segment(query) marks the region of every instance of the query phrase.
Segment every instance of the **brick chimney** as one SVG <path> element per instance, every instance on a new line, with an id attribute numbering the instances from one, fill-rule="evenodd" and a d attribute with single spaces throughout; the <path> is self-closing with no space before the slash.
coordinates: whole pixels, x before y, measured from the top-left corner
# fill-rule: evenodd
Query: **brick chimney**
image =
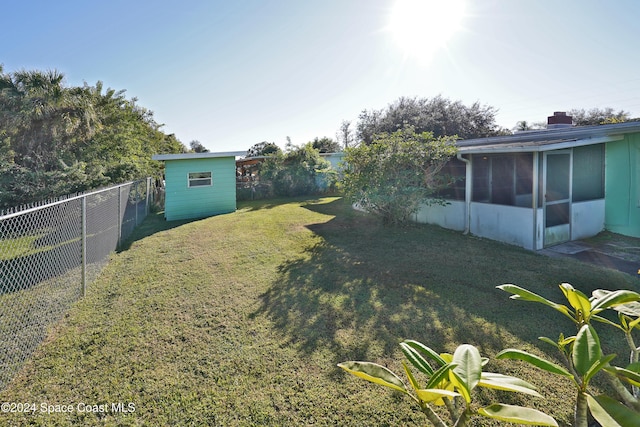
<path id="1" fill-rule="evenodd" d="M 565 112 L 554 112 L 553 116 L 549 116 L 547 119 L 547 129 L 552 129 L 567 128 L 572 127 L 572 116 L 568 116 Z"/>

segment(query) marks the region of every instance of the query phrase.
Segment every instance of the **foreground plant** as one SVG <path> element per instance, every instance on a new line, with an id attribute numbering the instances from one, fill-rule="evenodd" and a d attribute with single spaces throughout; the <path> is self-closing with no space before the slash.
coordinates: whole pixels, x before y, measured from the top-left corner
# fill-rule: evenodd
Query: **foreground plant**
<path id="1" fill-rule="evenodd" d="M 640 401 L 637 388 L 640 384 L 640 366 L 638 359 L 640 348 L 636 346 L 631 333 L 640 324 L 640 294 L 626 290 L 610 291 L 596 290 L 590 298 L 566 282 L 559 286 L 570 305 L 558 304 L 516 285 L 508 284 L 498 286 L 499 289 L 513 294 L 512 299 L 541 303 L 552 308 L 566 316 L 576 324 L 578 330 L 577 335 L 566 337 L 561 333 L 557 341 L 543 336 L 539 339 L 556 347 L 562 355 L 567 369 L 534 355 L 517 349 L 507 349 L 495 356 L 500 359 L 516 359 L 525 361 L 548 372 L 571 379 L 576 386 L 577 392 L 575 410 L 575 427 L 584 427 L 588 426 L 588 411 L 602 426 L 640 426 Z M 623 331 L 631 352 L 629 365 L 624 368 L 616 367 L 609 364 L 617 355 L 604 355 L 597 332 L 591 324 L 592 320 L 611 325 Z M 591 379 L 599 372 L 607 372 L 610 383 L 617 392 L 619 400 L 603 395 L 594 396 L 588 389 Z M 609 308 L 618 311 L 619 325 L 603 317 L 600 313 Z M 631 385 L 631 391 L 624 386 L 623 382 Z"/>
<path id="2" fill-rule="evenodd" d="M 497 403 L 478 409 L 476 413 L 472 408 L 472 392 L 477 386 L 500 390 L 524 393 L 532 396 L 541 397 L 532 385 L 516 377 L 482 371 L 489 359 L 482 358 L 477 348 L 471 345 L 465 344 L 458 346 L 453 354 L 444 353 L 439 354 L 423 344 L 412 340 L 406 340 L 400 344 L 403 353 L 412 366 L 427 377 L 423 387 L 407 363 L 402 362 L 410 387 L 406 386 L 399 376 L 384 366 L 370 362 L 351 361 L 338 364 L 339 367 L 356 376 L 377 384 L 388 387 L 409 396 L 419 407 L 435 427 L 447 427 L 445 421 L 437 414 L 432 405 L 446 407 L 454 426 L 466 426 L 472 416 L 478 415 L 507 422 L 532 425 L 557 426 L 556 421 L 551 417 L 535 409 L 519 406 Z"/>

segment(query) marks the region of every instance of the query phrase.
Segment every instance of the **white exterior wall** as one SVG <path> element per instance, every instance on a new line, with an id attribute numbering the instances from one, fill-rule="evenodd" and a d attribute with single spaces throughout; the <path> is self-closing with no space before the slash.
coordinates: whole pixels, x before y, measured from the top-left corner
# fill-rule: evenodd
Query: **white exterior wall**
<path id="1" fill-rule="evenodd" d="M 535 249 L 540 250 L 544 248 L 544 209 L 539 207 L 536 211 L 536 245 Z"/>
<path id="2" fill-rule="evenodd" d="M 458 231 L 465 231 L 465 201 L 449 201 L 447 205 L 443 206 L 437 205 L 430 205 L 422 204 L 416 215 L 415 222 L 437 225 L 441 227 Z"/>
<path id="3" fill-rule="evenodd" d="M 542 208 L 536 209 L 535 228 L 534 230 L 534 212 L 531 208 L 471 202 L 470 232 L 474 235 L 511 244 L 531 250 L 539 250 L 544 248 L 544 212 Z M 572 203 L 571 240 L 578 240 L 594 236 L 604 230 L 605 218 L 605 203 L 604 199 Z M 465 201 L 450 201 L 447 206 L 433 205 L 422 205 L 415 217 L 415 222 L 431 224 L 458 231 L 465 231 Z"/>
<path id="4" fill-rule="evenodd" d="M 528 249 L 534 249 L 534 237 L 533 212 L 531 208 L 525 208 L 510 206 L 481 203 L 471 203 L 471 209 L 470 232 L 479 236 L 508 243 Z"/>
<path id="5" fill-rule="evenodd" d="M 337 153 L 320 153 L 321 158 L 325 159 L 326 160 L 330 163 L 332 168 L 335 170 L 340 171 L 342 168 L 341 162 L 342 162 L 345 155 L 345 153 L 343 152 L 339 152 Z"/>
<path id="6" fill-rule="evenodd" d="M 571 240 L 575 240 L 582 239 L 594 236 L 603 231 L 605 227 L 605 199 L 573 203 L 571 215 L 572 219 L 571 232 Z"/>

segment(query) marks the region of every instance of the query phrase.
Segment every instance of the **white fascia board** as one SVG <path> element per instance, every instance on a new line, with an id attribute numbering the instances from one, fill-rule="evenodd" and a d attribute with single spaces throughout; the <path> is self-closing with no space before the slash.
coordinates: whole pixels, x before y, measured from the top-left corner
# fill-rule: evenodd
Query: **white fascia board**
<path id="1" fill-rule="evenodd" d="M 152 160 L 164 161 L 167 160 L 178 160 L 201 159 L 211 158 L 230 157 L 240 157 L 246 155 L 246 151 L 236 151 L 232 152 L 217 152 L 195 153 L 166 154 L 160 154 L 152 155 Z"/>
<path id="2" fill-rule="evenodd" d="M 591 138 L 577 139 L 546 144 L 530 142 L 529 144 L 523 143 L 519 145 L 515 144 L 506 144 L 502 146 L 498 144 L 484 147 L 479 146 L 473 147 L 459 147 L 458 152 L 462 154 L 505 153 L 541 152 L 598 144 L 622 140 L 625 136 L 621 135 L 611 135 Z"/>

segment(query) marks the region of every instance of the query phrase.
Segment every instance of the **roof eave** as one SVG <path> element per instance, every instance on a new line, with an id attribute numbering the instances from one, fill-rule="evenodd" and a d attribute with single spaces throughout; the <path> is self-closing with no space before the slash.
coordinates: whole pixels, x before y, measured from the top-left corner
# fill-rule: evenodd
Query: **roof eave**
<path id="1" fill-rule="evenodd" d="M 231 152 L 216 152 L 194 153 L 165 154 L 158 154 L 152 155 L 152 160 L 164 161 L 169 160 L 180 160 L 203 159 L 213 158 L 230 157 L 238 157 L 246 155 L 246 151 L 235 151 Z"/>
<path id="2" fill-rule="evenodd" d="M 588 138 L 575 139 L 544 143 L 546 141 L 526 141 L 530 144 L 525 143 L 508 145 L 493 144 L 482 146 L 471 146 L 458 148 L 459 153 L 464 154 L 499 153 L 545 152 L 546 151 L 557 150 L 604 143 L 616 141 L 623 139 L 623 135 L 619 134 L 617 135 L 603 136 Z"/>

